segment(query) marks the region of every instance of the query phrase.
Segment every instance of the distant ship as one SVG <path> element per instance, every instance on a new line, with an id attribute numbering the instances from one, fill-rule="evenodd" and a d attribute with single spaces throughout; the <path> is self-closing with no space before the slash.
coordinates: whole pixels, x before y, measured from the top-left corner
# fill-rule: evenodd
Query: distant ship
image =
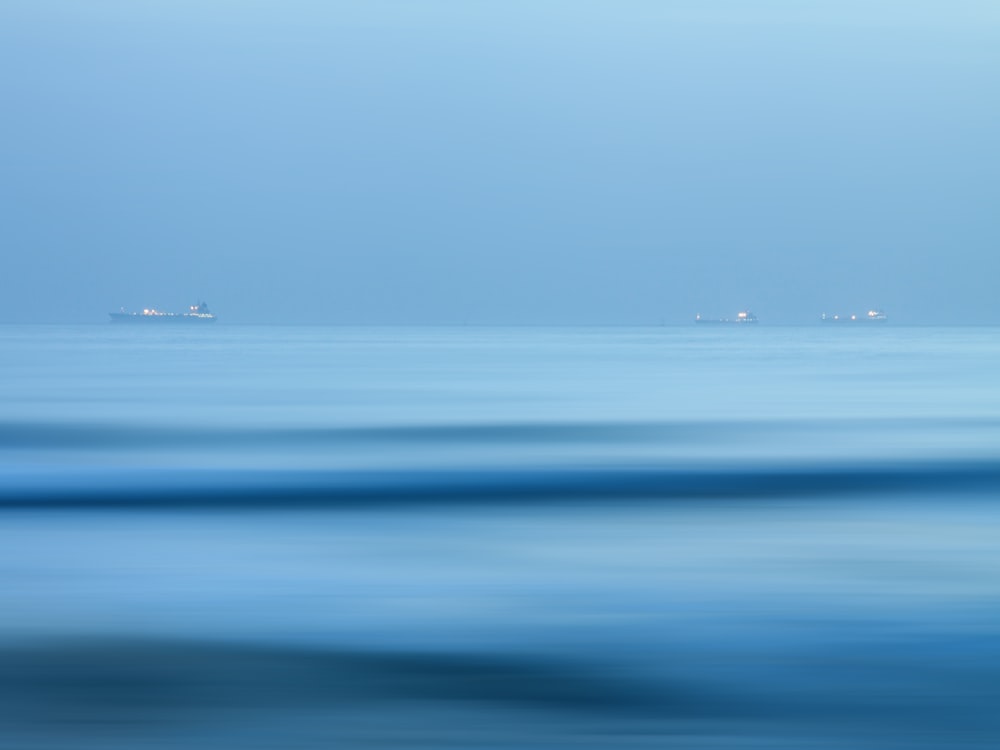
<path id="1" fill-rule="evenodd" d="M 195 305 L 190 306 L 188 312 L 181 313 L 165 312 L 152 308 L 145 309 L 140 312 L 126 312 L 123 307 L 119 313 L 109 313 L 112 323 L 158 324 L 198 324 L 215 322 L 217 318 L 209 309 L 205 301 Z"/>
<path id="2" fill-rule="evenodd" d="M 695 322 L 701 324 L 756 324 L 759 320 L 750 310 L 739 311 L 735 319 L 725 318 L 703 318 L 700 314 L 696 315 Z"/>
<path id="3" fill-rule="evenodd" d="M 828 315 L 825 313 L 821 315 L 821 321 L 825 323 L 856 323 L 860 322 L 869 323 L 884 322 L 888 319 L 886 315 L 882 310 L 872 309 L 865 314 L 860 316 L 853 314 L 844 316 L 838 315 Z"/>

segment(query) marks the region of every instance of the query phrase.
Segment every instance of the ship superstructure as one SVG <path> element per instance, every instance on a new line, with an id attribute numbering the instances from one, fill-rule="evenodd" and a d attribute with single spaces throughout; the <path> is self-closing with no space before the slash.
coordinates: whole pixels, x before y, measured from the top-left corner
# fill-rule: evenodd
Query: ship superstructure
<path id="1" fill-rule="evenodd" d="M 744 310 L 737 313 L 736 318 L 703 318 L 700 314 L 696 315 L 695 322 L 701 324 L 734 324 L 739 325 L 756 324 L 759 320 L 750 310 Z"/>
<path id="2" fill-rule="evenodd" d="M 167 312 L 152 308 L 146 308 L 139 312 L 129 312 L 122 308 L 118 313 L 109 313 L 112 323 L 119 323 L 206 323 L 215 322 L 217 318 L 209 309 L 207 303 L 202 302 L 190 306 L 187 312 L 181 313 Z"/>
<path id="3" fill-rule="evenodd" d="M 841 315 L 837 314 L 829 315 L 824 312 L 821 316 L 821 321 L 825 323 L 862 323 L 867 322 L 871 323 L 884 322 L 887 320 L 887 315 L 880 309 L 869 309 L 864 315 L 851 314 L 849 315 Z"/>

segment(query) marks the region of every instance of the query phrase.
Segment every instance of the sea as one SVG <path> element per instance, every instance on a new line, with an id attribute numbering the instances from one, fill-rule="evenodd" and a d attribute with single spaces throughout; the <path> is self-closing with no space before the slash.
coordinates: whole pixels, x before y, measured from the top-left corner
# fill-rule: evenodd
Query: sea
<path id="1" fill-rule="evenodd" d="M 220 323 L 209 326 L 0 326 L 0 747 L 22 750 L 172 750 L 176 748 L 608 748 L 997 748 L 1000 735 L 1000 329 L 988 327 L 823 326 L 531 327 L 253 327 Z"/>

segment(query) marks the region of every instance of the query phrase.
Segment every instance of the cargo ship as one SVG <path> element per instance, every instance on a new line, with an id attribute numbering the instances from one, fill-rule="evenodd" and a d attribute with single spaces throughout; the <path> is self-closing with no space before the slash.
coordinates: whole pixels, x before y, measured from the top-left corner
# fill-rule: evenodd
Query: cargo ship
<path id="1" fill-rule="evenodd" d="M 832 315 L 822 314 L 820 319 L 824 323 L 863 323 L 861 322 L 874 323 L 884 322 L 888 319 L 886 315 L 881 309 L 872 309 L 863 315 L 850 314 L 852 315 L 842 315 L 836 314 Z"/>
<path id="2" fill-rule="evenodd" d="M 735 324 L 739 325 L 746 324 L 755 324 L 759 321 L 754 314 L 748 310 L 744 310 L 739 312 L 735 318 L 703 318 L 700 314 L 696 315 L 695 322 L 699 324 Z"/>
<path id="3" fill-rule="evenodd" d="M 195 305 L 190 306 L 188 312 L 180 313 L 166 312 L 151 308 L 144 309 L 140 312 L 128 312 L 123 308 L 118 312 L 109 313 L 112 323 L 160 324 L 199 324 L 215 322 L 217 318 L 209 309 L 207 303 L 202 302 Z"/>

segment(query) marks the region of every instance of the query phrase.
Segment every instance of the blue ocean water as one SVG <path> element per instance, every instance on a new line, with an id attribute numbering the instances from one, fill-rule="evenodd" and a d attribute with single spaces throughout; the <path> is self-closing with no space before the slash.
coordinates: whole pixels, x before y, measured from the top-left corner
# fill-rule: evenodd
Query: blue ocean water
<path id="1" fill-rule="evenodd" d="M 1000 740 L 1000 519 L 1000 332 L 993 328 L 822 327 L 500 328 L 318 328 L 226 326 L 201 328 L 0 326 L 0 748 L 545 747 L 995 747 Z"/>

